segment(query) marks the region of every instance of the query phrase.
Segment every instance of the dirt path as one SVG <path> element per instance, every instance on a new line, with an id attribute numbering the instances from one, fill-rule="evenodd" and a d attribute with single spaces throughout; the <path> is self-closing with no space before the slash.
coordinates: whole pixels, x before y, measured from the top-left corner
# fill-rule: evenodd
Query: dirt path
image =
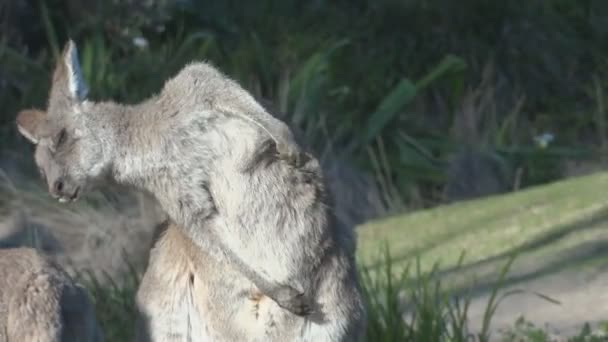
<path id="1" fill-rule="evenodd" d="M 608 274 L 598 267 L 594 269 L 588 268 L 583 269 L 567 270 L 544 276 L 511 284 L 506 287 L 502 292 L 517 289 L 523 289 L 527 293 L 517 294 L 509 297 L 500 304 L 492 320 L 492 327 L 494 332 L 513 327 L 515 321 L 523 315 L 527 321 L 532 322 L 536 327 L 543 328 L 549 333 L 559 336 L 556 340 L 563 340 L 568 337 L 578 334 L 583 326 L 587 321 L 593 328 L 600 322 L 608 319 Z M 486 290 L 484 293 L 474 298 L 470 308 L 470 326 L 473 331 L 478 331 L 481 327 L 484 311 L 490 295 Z M 560 302 L 560 304 L 555 304 L 532 294 L 535 292 L 540 293 Z"/>

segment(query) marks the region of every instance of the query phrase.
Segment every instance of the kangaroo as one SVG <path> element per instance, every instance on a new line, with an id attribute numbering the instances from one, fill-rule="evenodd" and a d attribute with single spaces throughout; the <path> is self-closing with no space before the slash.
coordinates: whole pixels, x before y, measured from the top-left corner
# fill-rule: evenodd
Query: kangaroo
<path id="1" fill-rule="evenodd" d="M 68 41 L 54 73 L 47 111 L 23 110 L 17 116 L 18 130 L 36 146 L 35 160 L 47 182 L 50 194 L 62 202 L 75 201 L 86 190 L 95 188 L 97 180 L 109 176 L 119 183 L 137 187 L 154 195 L 171 220 L 176 223 L 193 244 L 210 255 L 215 260 L 229 265 L 249 280 L 259 292 L 281 308 L 293 324 L 294 339 L 305 341 L 353 341 L 363 334 L 365 313 L 357 277 L 354 258 L 355 240 L 352 230 L 338 223 L 332 211 L 331 199 L 318 160 L 298 145 L 292 149 L 299 152 L 298 162 L 281 158 L 276 143 L 257 125 L 253 125 L 234 112 L 259 112 L 261 107 L 245 90 L 207 63 L 191 63 L 166 82 L 160 93 L 138 104 L 122 105 L 112 102 L 91 102 L 86 97 L 87 89 L 80 71 L 75 43 Z M 285 328 L 272 324 L 266 328 L 270 333 Z M 175 324 L 170 319 L 152 326 Z"/>
<path id="2" fill-rule="evenodd" d="M 85 289 L 74 282 L 65 271 L 34 249 L 22 247 L 20 248 L 0 249 L 0 342 L 100 342 L 104 339 L 96 319 L 94 309 Z"/>

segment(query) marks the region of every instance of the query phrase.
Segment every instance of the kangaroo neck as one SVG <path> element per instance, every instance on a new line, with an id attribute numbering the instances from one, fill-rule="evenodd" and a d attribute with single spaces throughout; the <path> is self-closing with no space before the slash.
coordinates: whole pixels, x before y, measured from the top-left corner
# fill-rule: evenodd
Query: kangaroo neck
<path id="1" fill-rule="evenodd" d="M 169 138 L 162 132 L 160 119 L 150 111 L 150 106 L 146 103 L 135 105 L 104 104 L 99 106 L 113 107 L 107 119 L 107 125 L 111 133 L 113 142 L 107 141 L 108 149 L 112 151 L 112 164 L 111 171 L 113 176 L 118 182 L 142 188 L 149 188 L 148 176 L 165 164 L 165 154 L 161 151 Z"/>

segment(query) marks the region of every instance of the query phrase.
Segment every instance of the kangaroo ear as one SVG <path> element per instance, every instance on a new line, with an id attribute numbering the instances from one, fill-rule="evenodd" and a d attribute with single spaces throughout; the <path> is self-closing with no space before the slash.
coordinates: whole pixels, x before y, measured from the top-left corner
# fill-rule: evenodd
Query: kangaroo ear
<path id="1" fill-rule="evenodd" d="M 42 111 L 34 109 L 27 109 L 19 112 L 16 118 L 16 122 L 18 130 L 24 137 L 34 144 L 37 144 L 39 140 L 39 133 L 41 125 L 40 125 L 46 117 L 46 113 Z"/>
<path id="2" fill-rule="evenodd" d="M 63 50 L 61 60 L 58 62 L 53 79 L 53 83 L 63 88 L 67 86 L 69 94 L 72 99 L 80 102 L 85 100 L 88 93 L 88 88 L 81 71 L 76 44 L 70 39 L 66 44 Z"/>

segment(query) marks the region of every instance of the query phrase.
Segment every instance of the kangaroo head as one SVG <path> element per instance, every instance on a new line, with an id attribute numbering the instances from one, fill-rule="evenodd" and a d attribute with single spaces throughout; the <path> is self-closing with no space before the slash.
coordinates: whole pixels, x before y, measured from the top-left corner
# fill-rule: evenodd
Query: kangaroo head
<path id="1" fill-rule="evenodd" d="M 46 180 L 50 194 L 61 202 L 75 201 L 86 186 L 94 179 L 99 178 L 106 165 L 104 161 L 100 136 L 95 127 L 94 122 L 95 118 L 86 113 L 94 108 L 91 103 L 86 101 L 87 87 L 82 76 L 78 60 L 76 45 L 70 40 L 66 45 L 54 71 L 50 93 L 46 112 L 33 109 L 28 109 L 20 111 L 17 116 L 16 121 L 19 132 L 31 142 L 36 145 L 35 156 L 35 161 L 42 175 Z"/>

